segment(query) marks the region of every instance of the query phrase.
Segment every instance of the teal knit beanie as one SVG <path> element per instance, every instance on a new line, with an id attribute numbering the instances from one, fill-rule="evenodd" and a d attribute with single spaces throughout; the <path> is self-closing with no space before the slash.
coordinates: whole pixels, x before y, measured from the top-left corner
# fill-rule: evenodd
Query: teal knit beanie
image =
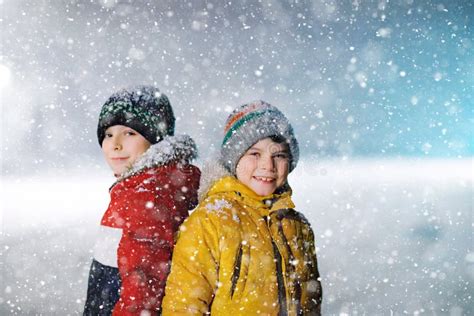
<path id="1" fill-rule="evenodd" d="M 104 138 L 106 129 L 114 125 L 122 125 L 130 127 L 138 132 L 152 144 L 159 142 L 166 136 L 170 136 L 174 135 L 175 119 L 171 105 L 166 95 L 160 92 L 158 88 L 151 86 L 146 86 L 142 85 L 118 91 L 110 96 L 103 106 L 99 116 L 97 134 L 99 143 L 101 146 Z"/>

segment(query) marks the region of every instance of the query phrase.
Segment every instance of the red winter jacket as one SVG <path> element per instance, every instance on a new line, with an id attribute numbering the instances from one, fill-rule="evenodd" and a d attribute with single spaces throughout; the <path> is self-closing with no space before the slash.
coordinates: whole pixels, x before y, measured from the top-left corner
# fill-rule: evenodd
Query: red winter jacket
<path id="1" fill-rule="evenodd" d="M 166 147 L 163 141 L 153 146 L 160 148 L 152 148 L 143 155 L 149 155 L 141 159 L 127 175 L 123 176 L 110 190 L 111 201 L 101 221 L 102 229 L 108 237 L 115 234 L 118 245 L 115 258 L 103 258 L 110 248 L 114 248 L 113 243 L 107 242 L 101 253 L 94 253 L 95 260 L 112 267 L 115 259 L 121 281 L 120 296 L 113 309 L 113 315 L 140 315 L 144 310 L 153 314 L 160 309 L 166 281 L 169 272 L 172 250 L 174 246 L 175 235 L 180 225 L 188 215 L 188 211 L 194 208 L 197 203 L 197 191 L 199 184 L 200 172 L 198 168 L 186 163 L 189 152 L 176 151 L 176 145 L 180 150 L 182 143 L 172 143 L 170 148 Z M 170 149 L 172 153 L 168 152 L 163 153 L 166 149 Z"/>

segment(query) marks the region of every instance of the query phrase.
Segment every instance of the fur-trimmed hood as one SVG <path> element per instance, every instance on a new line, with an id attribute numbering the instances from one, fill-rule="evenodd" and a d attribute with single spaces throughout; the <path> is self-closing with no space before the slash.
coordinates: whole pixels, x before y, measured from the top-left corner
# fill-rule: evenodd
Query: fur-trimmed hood
<path id="1" fill-rule="evenodd" d="M 132 166 L 132 167 L 125 172 L 118 178 L 117 182 L 125 179 L 144 170 L 149 168 L 162 166 L 172 162 L 179 162 L 188 163 L 197 157 L 197 149 L 194 141 L 189 135 L 177 135 L 173 136 L 168 136 L 158 143 L 152 145 Z"/>
<path id="2" fill-rule="evenodd" d="M 206 195 L 213 185 L 216 182 L 220 179 L 226 176 L 232 176 L 232 174 L 221 164 L 217 158 L 212 158 L 204 164 L 202 168 L 199 188 L 198 191 L 198 201 L 200 202 L 205 199 Z"/>

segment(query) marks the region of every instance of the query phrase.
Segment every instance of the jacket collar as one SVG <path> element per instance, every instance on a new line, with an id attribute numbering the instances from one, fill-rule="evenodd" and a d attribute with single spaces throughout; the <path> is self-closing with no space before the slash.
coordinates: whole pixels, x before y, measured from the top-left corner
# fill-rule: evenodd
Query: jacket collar
<path id="1" fill-rule="evenodd" d="M 116 183 L 121 181 L 145 170 L 151 168 L 163 166 L 172 162 L 180 162 L 187 163 L 197 157 L 197 151 L 195 142 L 189 135 L 177 135 L 175 136 L 168 136 L 159 142 L 150 146 L 148 150 L 125 172 L 118 178 Z"/>
<path id="2" fill-rule="evenodd" d="M 266 196 L 259 196 L 252 190 L 246 186 L 232 175 L 220 164 L 214 161 L 205 165 L 203 169 L 199 191 L 199 197 L 200 201 L 214 194 L 223 193 L 232 194 L 235 199 L 253 208 L 257 208 L 261 210 L 262 216 L 268 215 L 270 212 L 281 209 L 294 208 L 295 206 L 291 199 L 292 190 L 287 184 L 282 192 L 276 193 Z"/>

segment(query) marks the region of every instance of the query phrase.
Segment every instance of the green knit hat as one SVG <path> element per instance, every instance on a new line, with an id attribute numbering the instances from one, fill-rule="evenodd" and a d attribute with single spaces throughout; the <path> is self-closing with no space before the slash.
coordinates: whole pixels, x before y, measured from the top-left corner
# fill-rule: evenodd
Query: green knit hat
<path id="1" fill-rule="evenodd" d="M 122 125 L 130 127 L 138 132 L 152 144 L 154 144 L 162 140 L 165 136 L 174 135 L 175 119 L 171 105 L 166 95 L 162 94 L 157 87 L 143 85 L 125 89 L 123 89 L 110 96 L 103 106 L 99 116 L 99 120 L 97 132 L 98 140 L 101 146 L 104 139 L 106 129 L 115 125 Z"/>
<path id="2" fill-rule="evenodd" d="M 299 158 L 299 147 L 291 125 L 288 120 L 279 109 L 263 101 L 259 100 L 241 106 L 235 109 L 227 119 L 224 131 L 224 137 L 221 148 L 221 155 L 220 159 L 225 168 L 233 174 L 235 174 L 237 164 L 240 159 L 249 148 L 262 139 L 275 136 L 284 138 L 286 141 L 290 150 L 290 172 L 295 168 Z"/>

